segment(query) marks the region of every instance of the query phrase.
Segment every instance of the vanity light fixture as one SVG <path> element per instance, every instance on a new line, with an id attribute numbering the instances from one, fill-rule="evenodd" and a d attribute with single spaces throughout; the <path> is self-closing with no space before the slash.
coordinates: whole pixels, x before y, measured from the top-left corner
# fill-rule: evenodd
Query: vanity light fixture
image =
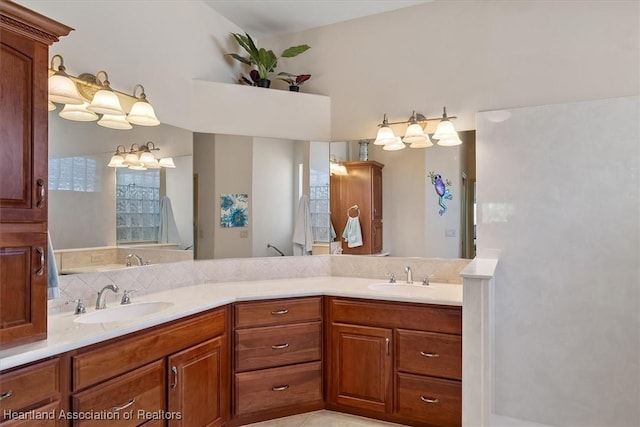
<path id="1" fill-rule="evenodd" d="M 409 119 L 405 121 L 389 122 L 386 114 L 384 114 L 383 121 L 379 126 L 377 136 L 374 142 L 375 145 L 384 145 L 383 149 L 389 151 L 399 150 L 407 147 L 405 144 L 410 144 L 410 148 L 425 148 L 434 146 L 428 134 L 424 132 L 424 125 L 431 121 L 439 121 L 435 134 L 431 137 L 438 145 L 447 146 L 458 145 L 462 143 L 450 119 L 455 119 L 455 116 L 448 117 L 445 106 L 442 118 L 427 118 L 423 115 L 414 111 Z M 408 124 L 404 138 L 396 137 L 389 125 L 396 125 L 398 124 Z"/>
<path id="2" fill-rule="evenodd" d="M 127 152 L 125 145 L 118 145 L 114 154 L 111 158 L 108 167 L 127 167 L 134 170 L 142 170 L 164 168 L 174 168 L 176 167 L 171 157 L 162 158 L 158 161 L 151 151 L 160 151 L 153 142 L 150 141 L 140 146 L 134 143 Z"/>
<path id="3" fill-rule="evenodd" d="M 51 60 L 48 85 L 49 102 L 48 107 L 49 111 L 53 111 L 56 107 L 54 103 L 65 104 L 65 108 L 58 114 L 65 119 L 79 121 L 87 121 L 98 120 L 98 125 L 109 128 L 125 130 L 133 128 L 132 124 L 144 126 L 156 126 L 160 124 L 151 105 L 147 99 L 144 87 L 140 84 L 136 84 L 131 95 L 112 89 L 106 71 L 98 71 L 95 75 L 86 73 L 75 76 L 67 74 L 62 56 L 54 55 Z M 57 71 L 53 66 L 59 60 Z M 123 106 L 130 107 L 128 112 Z M 139 88 L 141 93 L 135 95 Z M 98 114 L 102 115 L 101 119 Z"/>

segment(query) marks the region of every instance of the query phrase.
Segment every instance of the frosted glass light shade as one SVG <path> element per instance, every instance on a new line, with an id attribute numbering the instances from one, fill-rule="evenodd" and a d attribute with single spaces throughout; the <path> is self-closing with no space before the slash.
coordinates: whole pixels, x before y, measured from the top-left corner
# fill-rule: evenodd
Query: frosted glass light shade
<path id="1" fill-rule="evenodd" d="M 402 141 L 400 137 L 396 137 L 393 141 L 385 145 L 384 144 L 383 150 L 390 151 L 395 151 L 400 150 L 406 148 L 406 146 Z"/>
<path id="2" fill-rule="evenodd" d="M 124 115 L 116 115 L 104 114 L 102 118 L 96 123 L 99 125 L 108 128 L 121 130 L 125 130 L 132 129 L 132 125 L 128 122 L 126 120 Z"/>
<path id="3" fill-rule="evenodd" d="M 142 163 L 135 165 L 131 165 L 130 164 L 129 169 L 136 170 L 147 170 L 147 166 L 146 168 Z"/>
<path id="4" fill-rule="evenodd" d="M 383 125 L 379 129 L 375 140 L 373 145 L 385 145 L 394 141 L 396 137 L 391 128 Z"/>
<path id="5" fill-rule="evenodd" d="M 141 161 L 142 163 L 146 168 L 151 169 L 157 169 L 161 168 L 161 167 L 158 161 L 154 157 L 152 161 L 142 161 L 142 158 Z"/>
<path id="6" fill-rule="evenodd" d="M 407 130 L 403 139 L 404 143 L 421 143 L 425 142 L 429 139 L 427 135 L 425 135 L 424 131 L 421 125 L 417 123 L 413 123 L 408 126 Z"/>
<path id="7" fill-rule="evenodd" d="M 140 162 L 145 164 L 148 163 L 152 163 L 156 160 L 154 156 L 149 152 L 143 152 L 140 156 L 139 160 Z"/>
<path id="8" fill-rule="evenodd" d="M 107 166 L 110 167 L 126 167 L 128 166 L 124 164 L 124 158 L 120 155 L 115 154 L 117 155 L 112 156 L 111 160 Z"/>
<path id="9" fill-rule="evenodd" d="M 101 89 L 94 96 L 89 106 L 87 107 L 89 111 L 92 111 L 96 113 L 108 115 L 117 115 L 124 116 L 125 114 L 118 97 L 113 91 L 109 90 Z"/>
<path id="10" fill-rule="evenodd" d="M 123 164 L 126 166 L 132 166 L 139 165 L 140 163 L 138 156 L 134 153 L 129 153 L 125 156 Z"/>
<path id="11" fill-rule="evenodd" d="M 447 119 L 443 119 L 437 126 L 436 131 L 432 137 L 432 138 L 437 140 L 446 139 L 455 136 L 457 139 L 457 133 L 452 123 Z"/>
<path id="12" fill-rule="evenodd" d="M 49 101 L 58 103 L 69 104 L 82 104 L 84 101 L 78 91 L 73 81 L 67 76 L 58 74 L 54 74 L 48 78 L 48 97 Z"/>
<path id="13" fill-rule="evenodd" d="M 431 147 L 434 145 L 427 134 L 425 134 L 425 138 L 426 137 L 423 141 L 419 142 L 413 142 L 410 144 L 410 148 L 426 148 Z"/>
<path id="14" fill-rule="evenodd" d="M 68 120 L 79 121 L 94 121 L 99 119 L 99 116 L 95 113 L 87 110 L 88 103 L 83 101 L 83 104 L 67 104 L 59 114 L 59 116 L 63 118 Z"/>
<path id="15" fill-rule="evenodd" d="M 164 158 L 160 159 L 159 164 L 161 167 L 168 168 L 176 168 L 176 167 L 172 158 L 170 157 L 166 157 L 168 158 Z"/>
<path id="16" fill-rule="evenodd" d="M 48 104 L 48 111 L 54 111 L 56 108 L 55 104 L 53 104 L 49 99 Z"/>
<path id="17" fill-rule="evenodd" d="M 441 146 L 453 146 L 460 145 L 463 143 L 462 142 L 456 133 L 453 136 L 449 136 L 443 139 L 437 140 L 437 144 Z"/>
<path id="18" fill-rule="evenodd" d="M 146 101 L 138 101 L 133 105 L 129 114 L 127 117 L 127 121 L 131 123 L 136 125 L 147 126 L 156 126 L 160 124 L 160 122 L 157 118 L 154 111 L 153 107 Z"/>

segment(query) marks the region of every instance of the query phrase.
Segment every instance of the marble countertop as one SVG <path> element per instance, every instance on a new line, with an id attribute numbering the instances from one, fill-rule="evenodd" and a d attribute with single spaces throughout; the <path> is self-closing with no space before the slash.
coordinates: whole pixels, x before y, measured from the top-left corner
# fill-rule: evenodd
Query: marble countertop
<path id="1" fill-rule="evenodd" d="M 0 351 L 0 371 L 117 337 L 238 301 L 244 301 L 322 295 L 457 306 L 462 306 L 462 285 L 435 283 L 426 288 L 417 283 L 412 286 L 399 286 L 382 290 L 371 290 L 368 285 L 382 282 L 378 279 L 327 276 L 329 277 L 296 278 L 238 282 L 212 283 L 180 288 L 139 296 L 132 294 L 132 304 L 153 301 L 171 302 L 172 305 L 158 312 L 142 316 L 134 320 L 88 324 L 73 322 L 78 317 L 70 312 L 48 316 L 48 339 Z M 108 293 L 107 309 L 119 307 L 119 296 Z M 87 314 L 96 311 L 91 305 L 87 303 Z"/>

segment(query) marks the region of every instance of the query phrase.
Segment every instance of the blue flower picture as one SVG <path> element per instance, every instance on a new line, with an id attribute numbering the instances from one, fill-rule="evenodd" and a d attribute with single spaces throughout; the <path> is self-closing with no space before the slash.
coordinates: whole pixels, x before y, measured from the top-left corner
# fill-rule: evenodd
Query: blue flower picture
<path id="1" fill-rule="evenodd" d="M 248 194 L 223 194 L 220 196 L 221 216 L 221 227 L 248 227 Z"/>

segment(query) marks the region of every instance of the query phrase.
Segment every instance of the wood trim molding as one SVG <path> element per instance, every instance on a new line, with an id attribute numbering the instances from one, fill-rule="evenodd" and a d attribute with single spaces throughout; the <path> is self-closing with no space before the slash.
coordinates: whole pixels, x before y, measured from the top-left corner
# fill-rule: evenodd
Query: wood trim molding
<path id="1" fill-rule="evenodd" d="M 9 0 L 0 0 L 0 28 L 13 31 L 21 35 L 48 45 L 51 45 L 59 40 L 59 37 L 68 35 L 74 29 L 31 10 Z"/>

